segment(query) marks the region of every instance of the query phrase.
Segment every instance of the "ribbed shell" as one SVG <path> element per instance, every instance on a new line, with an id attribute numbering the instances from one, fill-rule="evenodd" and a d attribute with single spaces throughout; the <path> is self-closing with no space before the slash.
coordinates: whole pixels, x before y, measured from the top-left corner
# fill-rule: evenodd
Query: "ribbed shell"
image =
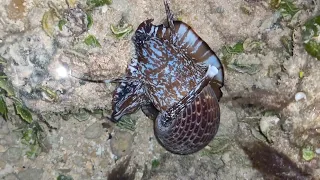
<path id="1" fill-rule="evenodd" d="M 164 128 L 161 122 L 160 116 L 156 119 L 155 126 L 155 134 L 159 140 L 162 145 L 168 150 L 174 153 L 181 154 L 188 154 L 193 153 L 205 147 L 214 137 L 217 132 L 219 126 L 220 120 L 220 111 L 218 102 L 213 90 L 210 86 L 206 86 L 201 92 L 192 103 L 179 113 L 177 117 L 170 126 Z"/>

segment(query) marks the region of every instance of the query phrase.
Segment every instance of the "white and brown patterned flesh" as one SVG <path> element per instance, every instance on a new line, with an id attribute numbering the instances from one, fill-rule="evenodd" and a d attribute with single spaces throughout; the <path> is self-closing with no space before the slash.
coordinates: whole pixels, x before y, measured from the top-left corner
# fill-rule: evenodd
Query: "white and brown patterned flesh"
<path id="1" fill-rule="evenodd" d="M 167 1 L 164 1 L 167 15 L 168 25 L 153 25 L 151 19 L 141 23 L 137 29 L 133 38 L 136 53 L 128 67 L 125 77 L 118 80 L 119 84 L 114 93 L 113 100 L 113 107 L 112 120 L 119 121 L 123 115 L 132 113 L 140 108 L 147 116 L 155 121 L 155 135 L 163 147 L 172 152 L 178 154 L 189 154 L 200 150 L 208 144 L 214 137 L 218 130 L 220 119 L 220 110 L 218 102 L 222 95 L 220 88 L 223 86 L 224 80 L 223 68 L 219 59 L 206 43 L 194 32 L 190 26 L 180 21 L 173 21 L 172 15 L 169 8 Z"/>

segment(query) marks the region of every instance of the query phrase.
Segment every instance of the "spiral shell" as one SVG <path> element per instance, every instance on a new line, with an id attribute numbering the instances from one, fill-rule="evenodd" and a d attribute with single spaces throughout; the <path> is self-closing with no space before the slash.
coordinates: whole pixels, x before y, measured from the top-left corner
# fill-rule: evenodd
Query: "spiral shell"
<path id="1" fill-rule="evenodd" d="M 174 153 L 179 154 L 188 154 L 193 153 L 202 149 L 213 139 L 217 132 L 219 126 L 220 120 L 220 110 L 219 106 L 218 101 L 213 90 L 210 86 L 206 86 L 201 92 L 190 105 L 189 103 L 186 108 L 181 111 L 176 119 L 169 125 L 165 126 L 162 122 L 163 118 L 160 114 L 157 118 L 155 124 L 155 134 L 158 139 L 163 146 L 168 150 Z"/>

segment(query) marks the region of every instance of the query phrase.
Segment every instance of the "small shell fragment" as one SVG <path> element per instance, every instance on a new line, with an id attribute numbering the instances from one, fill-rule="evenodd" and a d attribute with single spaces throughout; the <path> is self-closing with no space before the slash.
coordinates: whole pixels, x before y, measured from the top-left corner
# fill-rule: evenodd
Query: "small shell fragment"
<path id="1" fill-rule="evenodd" d="M 295 100 L 297 101 L 301 101 L 299 100 L 305 99 L 306 101 L 306 94 L 303 92 L 299 92 L 295 94 Z"/>

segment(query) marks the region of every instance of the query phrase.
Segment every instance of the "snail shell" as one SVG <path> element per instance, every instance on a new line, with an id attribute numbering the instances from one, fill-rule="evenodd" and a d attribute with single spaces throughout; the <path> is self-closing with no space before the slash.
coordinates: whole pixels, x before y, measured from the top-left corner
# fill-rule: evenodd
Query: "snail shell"
<path id="1" fill-rule="evenodd" d="M 170 124 L 166 125 L 163 121 L 164 118 L 162 114 L 159 114 L 156 120 L 155 125 L 155 134 L 158 139 L 163 146 L 168 150 L 174 153 L 181 154 L 188 154 L 193 153 L 205 147 L 213 138 L 216 134 L 219 126 L 220 120 L 220 110 L 219 106 L 218 101 L 213 90 L 210 86 L 206 86 L 196 97 L 193 102 L 187 105 Z"/>

